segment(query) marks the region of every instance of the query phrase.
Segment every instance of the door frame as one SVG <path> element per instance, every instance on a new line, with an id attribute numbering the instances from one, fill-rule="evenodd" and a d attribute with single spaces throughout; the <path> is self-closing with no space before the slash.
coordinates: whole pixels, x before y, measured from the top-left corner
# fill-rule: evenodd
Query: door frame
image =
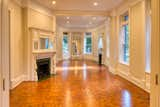
<path id="1" fill-rule="evenodd" d="M 2 31 L 1 33 L 2 27 L 2 0 L 0 0 L 0 107 L 2 106 L 2 89 L 3 91 L 2 87 L 3 89 L 2 82 L 2 54 L 1 56 L 2 50 Z"/>
<path id="2" fill-rule="evenodd" d="M 0 58 L 1 56 L 0 60 L 1 70 L 0 68 L 1 72 L 0 71 L 1 75 L 1 82 L 2 80 L 1 85 L 2 85 L 1 88 L 1 107 L 9 107 L 9 65 L 10 67 L 9 60 L 9 25 L 8 20 L 9 22 L 8 17 L 8 0 L 0 0 L 1 4 L 0 3 L 1 7 L 0 9 L 1 13 L 1 19 L 0 17 L 1 21 L 0 25 L 1 33 L 0 31 L 1 35 L 0 38 L 1 42 L 1 46 L 0 53 L 1 51 Z"/>
<path id="3" fill-rule="evenodd" d="M 159 103 L 160 97 L 160 78 L 159 80 L 160 76 L 160 1 L 158 0 L 151 0 L 152 4 L 151 8 L 152 12 L 152 27 L 151 44 L 151 86 L 150 107 L 160 107 L 160 101 Z"/>

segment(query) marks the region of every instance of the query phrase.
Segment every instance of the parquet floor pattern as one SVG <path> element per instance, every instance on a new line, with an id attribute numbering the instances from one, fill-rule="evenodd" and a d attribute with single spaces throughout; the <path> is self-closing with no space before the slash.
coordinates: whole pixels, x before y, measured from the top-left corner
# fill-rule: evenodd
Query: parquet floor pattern
<path id="1" fill-rule="evenodd" d="M 19 86 L 12 90 L 11 89 L 10 100 L 10 107 L 149 107 L 149 94 L 127 81 L 118 76 L 112 75 L 112 74 L 108 72 L 108 68 L 103 66 L 99 67 L 95 62 L 89 61 L 72 60 L 68 61 L 64 61 L 60 62 L 57 66 L 57 75 L 47 79 L 40 82 L 24 82 L 19 85 Z"/>

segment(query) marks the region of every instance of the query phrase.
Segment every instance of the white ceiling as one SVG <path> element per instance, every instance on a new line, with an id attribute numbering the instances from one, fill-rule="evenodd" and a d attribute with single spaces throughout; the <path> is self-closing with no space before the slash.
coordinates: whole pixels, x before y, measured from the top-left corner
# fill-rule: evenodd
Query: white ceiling
<path id="1" fill-rule="evenodd" d="M 125 0 L 55 0 L 56 2 L 56 4 L 54 6 L 52 3 L 53 0 L 32 0 L 52 10 L 53 11 L 77 11 L 95 12 L 102 12 L 107 13 L 107 11 L 109 11 L 122 3 Z M 70 15 L 70 19 L 65 18 L 68 16 L 64 15 L 58 15 L 56 19 L 57 19 L 57 24 L 62 27 L 66 28 L 79 29 L 93 28 L 98 26 L 104 23 L 106 19 L 106 16 L 96 16 L 96 18 L 97 19 L 93 20 L 93 16 L 85 15 L 77 15 L 79 16 L 74 15 Z M 94 6 L 93 3 L 96 2 L 99 4 L 96 6 Z M 69 21 L 69 23 L 66 22 Z"/>
<path id="2" fill-rule="evenodd" d="M 51 9 L 56 10 L 74 10 L 89 11 L 108 11 L 112 9 L 116 6 L 123 2 L 125 0 L 55 0 L 56 1 L 56 5 L 53 5 L 52 2 L 53 0 L 33 0 Z M 93 3 L 96 2 L 98 3 L 98 6 L 94 6 Z"/>
<path id="3" fill-rule="evenodd" d="M 70 16 L 68 20 L 67 17 L 68 16 L 57 16 L 57 25 L 58 25 L 65 28 L 74 29 L 81 29 L 94 28 L 99 26 L 104 23 L 107 19 L 107 17 L 101 16 L 94 16 L 96 17 L 92 16 Z"/>

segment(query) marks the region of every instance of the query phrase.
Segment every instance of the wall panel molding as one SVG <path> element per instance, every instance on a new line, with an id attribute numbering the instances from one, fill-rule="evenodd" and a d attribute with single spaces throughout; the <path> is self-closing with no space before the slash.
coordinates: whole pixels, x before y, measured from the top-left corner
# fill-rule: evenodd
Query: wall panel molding
<path id="1" fill-rule="evenodd" d="M 117 74 L 118 75 L 123 78 L 134 84 L 147 92 L 150 93 L 150 90 L 149 89 L 145 87 L 144 82 L 144 80 L 141 80 L 135 77 L 130 74 L 126 74 L 121 71 L 118 71 Z"/>
<path id="2" fill-rule="evenodd" d="M 27 79 L 26 75 L 21 75 L 17 77 L 12 79 L 11 81 L 10 88 L 10 89 L 14 89 L 16 87 L 24 81 L 28 80 Z"/>

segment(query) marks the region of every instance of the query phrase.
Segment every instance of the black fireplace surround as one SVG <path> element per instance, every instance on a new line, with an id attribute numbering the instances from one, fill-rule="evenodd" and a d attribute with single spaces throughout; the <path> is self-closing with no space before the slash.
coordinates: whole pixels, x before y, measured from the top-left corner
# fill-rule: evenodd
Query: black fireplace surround
<path id="1" fill-rule="evenodd" d="M 42 80 L 50 76 L 50 66 L 51 66 L 50 62 L 50 58 L 46 58 L 42 59 L 38 59 L 36 60 L 37 66 L 37 70 L 38 80 Z"/>

